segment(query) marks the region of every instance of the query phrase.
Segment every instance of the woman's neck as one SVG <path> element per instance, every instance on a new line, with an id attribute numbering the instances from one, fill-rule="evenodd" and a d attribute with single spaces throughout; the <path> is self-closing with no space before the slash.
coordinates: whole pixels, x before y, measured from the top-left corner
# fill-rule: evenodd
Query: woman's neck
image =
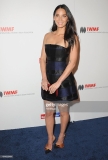
<path id="1" fill-rule="evenodd" d="M 65 28 L 57 28 L 57 30 L 55 32 L 56 35 L 64 35 L 65 31 Z"/>

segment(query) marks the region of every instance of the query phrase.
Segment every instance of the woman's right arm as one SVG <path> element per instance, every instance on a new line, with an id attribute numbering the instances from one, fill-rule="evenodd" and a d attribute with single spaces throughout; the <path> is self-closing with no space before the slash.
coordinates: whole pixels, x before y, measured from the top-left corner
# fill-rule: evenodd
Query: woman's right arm
<path id="1" fill-rule="evenodd" d="M 47 33 L 44 37 L 42 48 L 41 52 L 40 63 L 40 67 L 42 78 L 42 82 L 41 83 L 42 89 L 47 91 L 48 89 L 48 85 L 49 83 L 47 79 L 46 70 L 46 57 L 45 48 L 45 44 L 47 36 Z"/>

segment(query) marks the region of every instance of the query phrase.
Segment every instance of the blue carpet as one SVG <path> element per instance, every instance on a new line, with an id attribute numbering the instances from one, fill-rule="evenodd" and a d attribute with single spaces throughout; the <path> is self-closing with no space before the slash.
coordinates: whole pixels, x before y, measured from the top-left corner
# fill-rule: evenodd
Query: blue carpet
<path id="1" fill-rule="evenodd" d="M 14 160 L 108 160 L 108 117 L 104 117 L 102 118 L 98 118 L 89 120 L 77 121 L 73 123 L 69 123 L 66 133 L 65 142 L 64 140 L 65 147 L 62 149 L 53 149 L 53 151 L 46 155 L 44 152 L 44 147 L 47 141 L 47 134 L 45 126 L 39 127 L 33 127 L 29 128 L 19 129 L 6 130 L 0 131 L 0 155 L 13 155 L 13 158 L 0 158 L 0 159 L 7 160 L 7 159 Z M 54 132 L 56 137 L 58 137 L 60 127 L 59 123 L 55 125 L 55 130 Z"/>

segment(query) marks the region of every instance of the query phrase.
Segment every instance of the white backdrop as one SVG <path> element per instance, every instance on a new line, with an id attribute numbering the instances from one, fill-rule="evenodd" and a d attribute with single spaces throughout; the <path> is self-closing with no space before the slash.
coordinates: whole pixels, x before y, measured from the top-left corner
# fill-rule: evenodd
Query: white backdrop
<path id="1" fill-rule="evenodd" d="M 107 108 L 103 109 L 103 105 L 107 107 L 108 101 L 108 70 L 107 72 L 108 64 L 107 62 L 108 58 L 108 41 L 107 43 L 108 35 L 108 23 L 107 18 L 108 12 L 107 8 L 108 4 L 108 1 L 106 0 L 95 2 L 95 0 L 87 1 L 89 0 L 69 0 L 71 1 L 64 0 L 46 1 L 42 0 L 38 1 L 34 0 L 23 0 L 19 1 L 9 0 L 0 0 L 0 130 L 8 129 L 21 128 L 45 125 L 44 116 L 44 110 L 43 101 L 41 98 L 41 74 L 40 70 L 39 59 L 41 52 L 42 43 L 43 39 L 45 33 L 49 32 L 52 25 L 53 19 L 53 12 L 56 6 L 60 4 L 66 4 L 70 9 L 72 13 L 75 18 L 81 46 L 79 67 L 75 75 L 75 76 L 79 90 L 80 98 L 80 103 L 74 104 L 70 109 L 70 116 L 72 121 L 82 120 L 87 119 L 108 116 Z M 59 123 L 60 120 L 58 112 L 56 119 L 56 123 Z M 94 28 L 98 28 L 97 32 Z M 100 110 L 98 109 L 100 104 Z M 95 111 L 92 109 L 96 108 Z"/>

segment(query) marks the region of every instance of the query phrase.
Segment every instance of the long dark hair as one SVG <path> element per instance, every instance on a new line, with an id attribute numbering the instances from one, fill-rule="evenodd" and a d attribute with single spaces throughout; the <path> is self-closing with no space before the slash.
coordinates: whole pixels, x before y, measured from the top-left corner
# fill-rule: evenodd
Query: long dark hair
<path id="1" fill-rule="evenodd" d="M 66 42 L 67 40 L 68 44 L 68 48 L 67 49 L 69 54 L 70 52 L 71 47 L 75 46 L 74 45 L 74 43 L 76 43 L 75 35 L 77 35 L 76 26 L 74 18 L 68 7 L 64 4 L 61 5 L 58 5 L 55 9 L 53 13 L 53 16 L 55 16 L 56 11 L 60 8 L 64 9 L 66 12 L 66 14 L 68 18 L 68 22 L 67 22 L 65 31 L 64 36 L 64 41 Z M 53 25 L 51 29 L 51 31 L 56 31 L 57 30 L 57 26 L 55 22 L 56 21 L 53 21 Z"/>

